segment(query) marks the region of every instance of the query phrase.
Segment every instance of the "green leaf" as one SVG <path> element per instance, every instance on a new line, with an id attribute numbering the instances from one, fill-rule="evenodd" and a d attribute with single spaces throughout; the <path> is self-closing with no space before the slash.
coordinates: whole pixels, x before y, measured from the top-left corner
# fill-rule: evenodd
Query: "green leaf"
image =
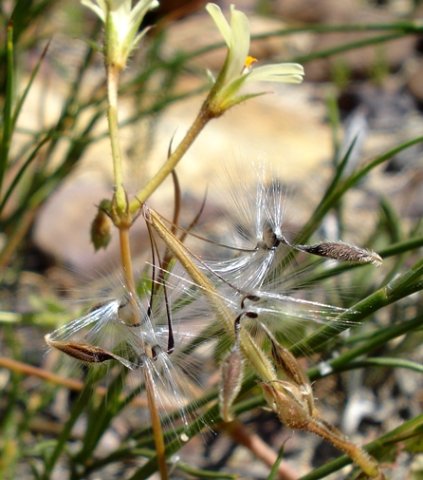
<path id="1" fill-rule="evenodd" d="M 7 28 L 6 47 L 6 96 L 4 102 L 3 110 L 2 135 L 0 143 L 0 194 L 2 190 L 3 181 L 8 165 L 8 161 L 11 138 L 13 131 L 13 106 L 15 86 L 14 46 L 13 43 L 13 27 L 10 23 Z"/>

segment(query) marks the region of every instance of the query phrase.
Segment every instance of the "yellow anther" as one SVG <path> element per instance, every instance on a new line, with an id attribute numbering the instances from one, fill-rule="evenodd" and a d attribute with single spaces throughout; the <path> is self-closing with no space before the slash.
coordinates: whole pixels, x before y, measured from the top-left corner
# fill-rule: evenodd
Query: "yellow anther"
<path id="1" fill-rule="evenodd" d="M 245 60 L 244 64 L 244 68 L 246 69 L 250 69 L 251 68 L 253 64 L 257 62 L 257 59 L 255 57 L 248 55 Z"/>

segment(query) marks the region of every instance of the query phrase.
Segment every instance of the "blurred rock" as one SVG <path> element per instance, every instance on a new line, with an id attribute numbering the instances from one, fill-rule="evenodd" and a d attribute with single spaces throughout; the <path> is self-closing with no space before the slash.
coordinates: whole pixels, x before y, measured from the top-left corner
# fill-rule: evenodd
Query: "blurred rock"
<path id="1" fill-rule="evenodd" d="M 305 23 L 325 23 L 333 19 L 345 18 L 351 15 L 356 9 L 361 7 L 362 3 L 357 0 L 345 0 L 341 2 L 330 0 L 277 0 L 272 2 L 272 12 L 284 20 Z"/>
<path id="2" fill-rule="evenodd" d="M 412 35 L 382 44 L 352 50 L 333 56 L 329 59 L 319 59 L 307 63 L 306 68 L 307 78 L 313 81 L 324 81 L 333 80 L 338 75 L 350 76 L 354 78 L 359 78 L 377 75 L 379 70 L 393 71 L 399 68 L 412 54 L 416 40 Z M 342 2 L 330 0 L 281 0 L 273 4 L 274 12 L 283 19 L 305 23 L 333 25 L 339 24 L 372 23 L 387 23 L 398 20 L 398 16 L 389 10 L 369 6 L 358 0 L 349 0 Z M 337 47 L 341 45 L 383 35 L 383 32 L 346 32 L 319 34 L 315 36 L 310 53 Z"/>
<path id="3" fill-rule="evenodd" d="M 420 63 L 415 65 L 412 69 L 408 76 L 407 82 L 407 86 L 410 92 L 415 99 L 419 107 L 423 107 L 423 65 L 420 60 Z"/>
<path id="4" fill-rule="evenodd" d="M 402 88 L 395 84 L 385 82 L 384 86 L 379 86 L 368 83 L 360 84 L 351 84 L 341 92 L 338 98 L 338 103 L 342 117 L 348 116 L 351 112 L 359 108 L 365 111 L 369 127 L 372 131 L 387 132 L 392 132 L 398 129 L 398 121 L 406 122 L 411 112 L 417 114 L 412 97 Z"/>
<path id="5" fill-rule="evenodd" d="M 111 185 L 100 172 L 96 174 L 91 173 L 85 174 L 80 173 L 70 177 L 49 199 L 42 208 L 35 224 L 34 231 L 34 242 L 44 251 L 54 256 L 57 262 L 73 270 L 79 275 L 93 278 L 98 274 L 105 274 L 119 266 L 119 252 L 117 231 L 113 231 L 111 242 L 107 250 L 101 250 L 95 253 L 90 240 L 90 225 L 97 211 L 96 207 L 103 198 L 110 198 L 112 193 Z M 138 238 L 133 244 L 134 254 L 139 253 L 146 243 L 147 235 L 143 222 L 136 222 L 133 229 L 133 237 Z"/>

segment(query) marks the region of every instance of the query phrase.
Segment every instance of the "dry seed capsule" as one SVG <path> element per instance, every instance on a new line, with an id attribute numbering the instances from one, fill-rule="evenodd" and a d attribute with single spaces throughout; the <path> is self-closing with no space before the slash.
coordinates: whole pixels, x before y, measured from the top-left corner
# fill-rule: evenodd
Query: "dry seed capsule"
<path id="1" fill-rule="evenodd" d="M 369 263 L 379 266 L 382 262 L 382 258 L 375 252 L 342 242 L 323 242 L 315 245 L 295 245 L 296 248 L 302 251 L 312 254 L 337 260 L 364 264 Z"/>

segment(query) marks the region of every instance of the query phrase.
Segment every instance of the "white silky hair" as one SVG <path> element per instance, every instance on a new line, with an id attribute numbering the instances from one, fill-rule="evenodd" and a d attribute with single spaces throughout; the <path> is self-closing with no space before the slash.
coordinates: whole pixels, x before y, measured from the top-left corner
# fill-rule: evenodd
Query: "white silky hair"
<path id="1" fill-rule="evenodd" d="M 148 298 L 144 302 L 139 298 L 134 299 L 122 283 L 119 287 L 107 292 L 107 299 L 84 315 L 58 328 L 46 337 L 47 342 L 67 342 L 100 348 L 113 353 L 113 358 L 132 371 L 130 382 L 132 386 L 142 384 L 144 375 L 148 373 L 154 384 L 154 394 L 163 418 L 173 411 L 179 411 L 179 417 L 185 429 L 189 423 L 189 416 L 184 409 L 187 404 L 195 399 L 194 394 L 200 392 L 198 360 L 192 355 L 188 358 L 184 351 L 185 345 L 194 338 L 195 332 L 185 326 L 186 318 L 183 304 L 172 309 L 172 303 L 176 303 L 183 290 L 183 285 L 176 288 L 167 285 L 169 308 L 172 312 L 172 331 L 175 343 L 173 352 L 167 352 L 170 332 L 165 301 L 163 294 L 154 299 L 150 311 Z M 137 322 L 134 326 L 125 322 L 132 315 Z M 175 430 L 169 422 L 166 427 Z M 107 360 L 108 364 L 114 360 Z"/>
<path id="2" fill-rule="evenodd" d="M 218 222 L 225 225 L 225 229 L 218 241 L 231 247 L 232 251 L 226 250 L 218 247 L 212 252 L 208 251 L 203 257 L 210 269 L 241 290 L 246 290 L 259 287 L 272 272 L 282 256 L 286 254 L 286 221 L 286 204 L 287 190 L 274 170 L 268 168 L 263 161 L 256 161 L 234 166 L 225 170 L 225 177 L 220 180 L 220 185 L 211 185 L 210 190 L 210 197 L 216 191 L 217 202 L 221 204 L 222 212 Z M 273 244 L 274 240 L 279 244 L 277 249 Z M 244 181 L 245 176 L 248 180 Z"/>
<path id="3" fill-rule="evenodd" d="M 256 314 L 274 331 L 292 331 L 286 335 L 294 341 L 300 340 L 292 333 L 299 324 L 323 324 L 333 321 L 346 312 L 345 308 L 333 306 L 321 301 L 316 301 L 311 294 L 312 287 L 307 284 L 309 269 L 297 265 L 287 258 L 292 251 L 290 246 L 286 206 L 287 191 L 274 169 L 268 167 L 262 162 L 245 163 L 237 172 L 229 171 L 225 183 L 229 193 L 220 195 L 225 201 L 226 212 L 222 213 L 221 223 L 229 227 L 227 234 L 218 239 L 219 245 L 213 251 L 209 248 L 206 254 L 202 255 L 197 264 L 214 284 L 227 305 L 234 313 L 234 319 L 244 309 L 240 306 L 246 296 L 255 296 L 258 300 L 249 304 L 249 311 Z M 242 173 L 246 168 L 252 170 L 255 176 L 255 184 L 246 185 L 242 180 Z M 254 327 L 255 320 L 251 319 L 242 323 Z M 348 326 L 355 324 L 347 319 L 339 322 Z M 287 259 L 282 270 L 280 266 L 283 259 Z M 229 248 L 225 251 L 223 244 L 228 244 Z"/>

